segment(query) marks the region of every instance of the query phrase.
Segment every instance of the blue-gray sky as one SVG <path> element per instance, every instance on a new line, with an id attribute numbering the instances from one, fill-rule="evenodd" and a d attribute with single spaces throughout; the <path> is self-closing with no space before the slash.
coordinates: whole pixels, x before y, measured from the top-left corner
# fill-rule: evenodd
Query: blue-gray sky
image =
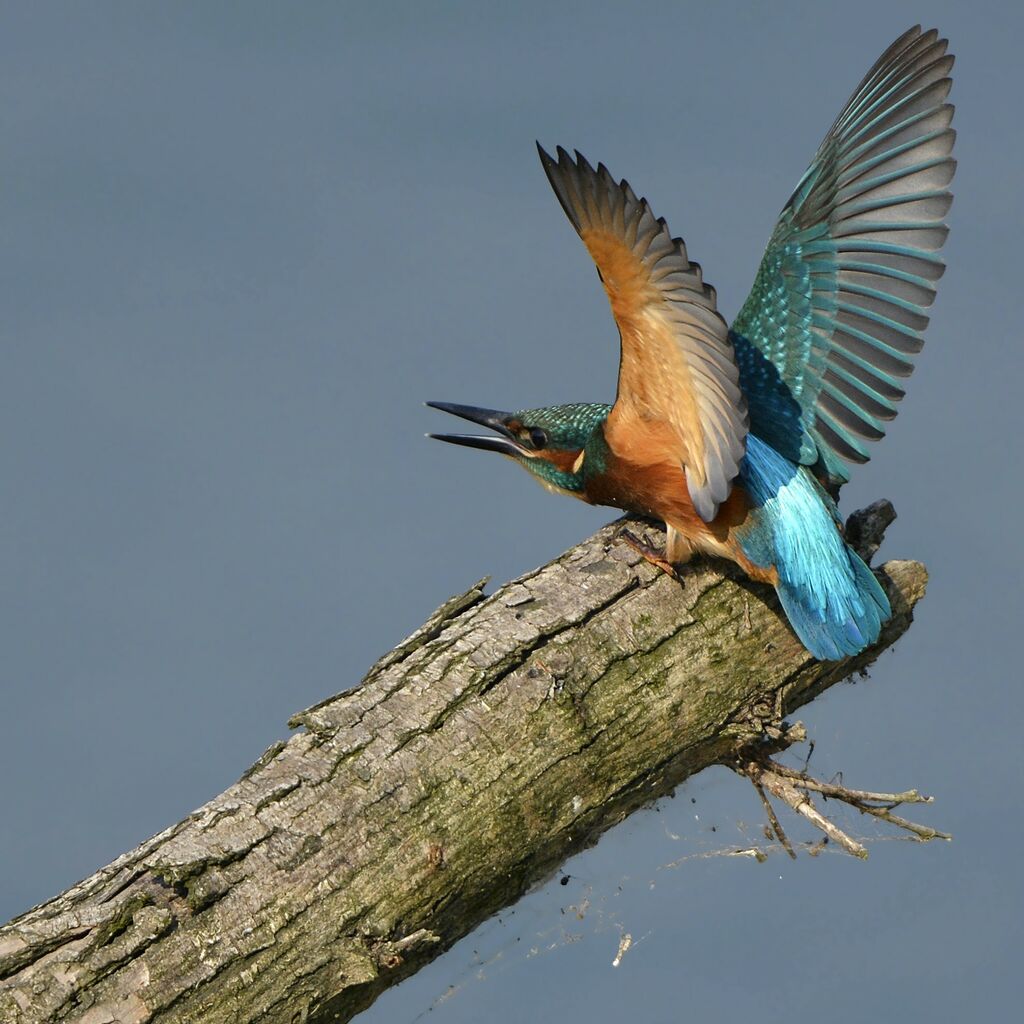
<path id="1" fill-rule="evenodd" d="M 426 442 L 422 432 L 447 426 L 421 402 L 433 398 L 510 408 L 613 396 L 617 337 L 592 267 L 544 182 L 532 141 L 576 147 L 629 180 L 688 242 L 729 317 L 741 303 L 777 213 L 850 90 L 890 39 L 921 18 L 940 26 L 955 50 L 959 169 L 946 276 L 902 415 L 844 495 L 844 508 L 888 495 L 900 513 L 882 554 L 924 559 L 933 579 L 913 630 L 861 686 L 840 688 L 811 708 L 817 770 L 869 787 L 919 786 L 938 798 L 921 816 L 956 833 L 952 846 L 873 842 L 871 861 L 696 859 L 659 871 L 678 856 L 739 841 L 738 820 L 755 836 L 761 812 L 739 780 L 709 775 L 619 830 L 570 868 L 571 885 L 550 887 L 382 1001 L 366 1019 L 411 1020 L 456 983 L 431 1020 L 618 1019 L 646 1005 L 644 1020 L 926 1017 L 952 1021 L 1014 1005 L 1021 934 L 1019 676 L 1022 552 L 1018 537 L 1021 355 L 1018 324 L 1023 13 L 995 4 L 678 3 L 5 5 L 0 36 L 3 375 L 0 379 L 0 637 L 3 707 L 0 723 L 0 920 L 52 895 L 222 790 L 277 737 L 289 714 L 349 685 L 443 599 L 487 572 L 502 581 L 549 559 L 610 516 L 545 494 L 505 461 Z M 556 937 L 565 905 L 591 899 L 578 944 Z M 472 949 L 491 941 L 501 962 L 475 982 Z M 620 926 L 644 941 L 611 968 Z"/>

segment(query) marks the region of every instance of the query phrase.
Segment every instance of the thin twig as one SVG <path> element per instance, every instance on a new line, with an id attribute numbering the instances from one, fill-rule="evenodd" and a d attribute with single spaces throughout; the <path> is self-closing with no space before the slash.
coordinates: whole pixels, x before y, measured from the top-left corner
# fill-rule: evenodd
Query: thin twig
<path id="1" fill-rule="evenodd" d="M 850 854 L 862 859 L 869 855 L 866 847 L 852 838 L 816 808 L 810 796 L 812 792 L 820 794 L 825 798 L 842 801 L 862 813 L 875 817 L 910 833 L 920 841 L 952 838 L 949 834 L 911 821 L 892 813 L 894 808 L 904 803 L 921 804 L 933 803 L 933 798 L 921 795 L 916 788 L 894 794 L 853 789 L 834 783 L 826 783 L 809 777 L 805 771 L 801 772 L 771 760 L 768 749 L 758 749 L 754 755 L 741 758 L 733 767 L 752 782 L 765 808 L 771 828 L 789 855 L 795 859 L 796 853 L 780 824 L 767 794 L 780 799 Z"/>
<path id="2" fill-rule="evenodd" d="M 779 821 L 762 785 L 757 781 L 751 779 L 752 783 L 760 798 L 768 816 L 771 828 L 781 844 L 792 860 L 797 860 L 797 855 Z"/>
<path id="3" fill-rule="evenodd" d="M 863 859 L 867 859 L 868 851 L 864 846 L 853 839 L 817 810 L 806 793 L 796 788 L 792 782 L 775 772 L 775 763 L 767 759 L 765 764 L 754 761 L 748 761 L 741 770 L 752 782 L 765 788 L 774 796 L 782 800 L 797 813 L 803 816 L 822 832 L 853 856 Z"/>
<path id="4" fill-rule="evenodd" d="M 797 787 L 814 791 L 846 801 L 855 800 L 883 804 L 893 807 L 906 803 L 934 803 L 934 797 L 920 795 L 918 790 L 914 789 L 898 793 L 884 793 L 852 789 L 831 783 L 824 783 L 810 777 L 804 772 L 798 771 L 787 766 L 773 762 L 772 770 L 776 773 L 792 780 Z"/>
<path id="5" fill-rule="evenodd" d="M 878 808 L 853 804 L 864 813 L 870 814 L 898 827 L 908 831 L 919 837 L 921 841 L 929 841 L 935 839 L 952 840 L 952 835 L 927 826 L 920 825 L 893 814 L 886 808 Z"/>
<path id="6" fill-rule="evenodd" d="M 918 790 L 914 789 L 898 793 L 884 793 L 852 789 L 830 783 L 823 783 L 786 766 L 772 762 L 771 770 L 791 780 L 796 788 L 820 793 L 824 796 L 840 800 L 855 808 L 862 813 L 871 815 L 914 834 L 922 841 L 937 839 L 952 840 L 952 835 L 933 828 L 921 825 L 890 812 L 900 804 L 933 804 L 934 797 L 921 795 Z"/>

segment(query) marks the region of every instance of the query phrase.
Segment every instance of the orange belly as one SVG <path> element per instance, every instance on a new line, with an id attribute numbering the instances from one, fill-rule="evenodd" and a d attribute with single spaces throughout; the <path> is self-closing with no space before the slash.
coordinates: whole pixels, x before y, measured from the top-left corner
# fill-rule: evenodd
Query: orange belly
<path id="1" fill-rule="evenodd" d="M 587 483 L 587 499 L 594 503 L 607 505 L 661 520 L 680 533 L 694 550 L 735 561 L 751 578 L 773 583 L 777 580 L 775 570 L 757 567 L 746 558 L 732 534 L 752 514 L 747 492 L 738 481 L 711 524 L 704 522 L 693 507 L 683 467 L 675 451 L 675 444 L 668 432 L 656 423 L 644 424 L 643 432 L 632 430 L 625 446 L 620 435 L 609 441 L 605 473 Z"/>

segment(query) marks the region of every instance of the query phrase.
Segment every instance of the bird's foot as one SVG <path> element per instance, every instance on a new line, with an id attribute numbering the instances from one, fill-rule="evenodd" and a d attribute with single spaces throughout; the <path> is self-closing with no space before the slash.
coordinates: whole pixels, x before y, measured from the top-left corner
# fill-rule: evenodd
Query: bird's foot
<path id="1" fill-rule="evenodd" d="M 669 576 L 676 580 L 680 579 L 678 571 L 667 559 L 664 552 L 641 540 L 624 527 L 618 534 L 618 539 L 622 540 L 639 553 L 645 560 L 659 568 Z"/>

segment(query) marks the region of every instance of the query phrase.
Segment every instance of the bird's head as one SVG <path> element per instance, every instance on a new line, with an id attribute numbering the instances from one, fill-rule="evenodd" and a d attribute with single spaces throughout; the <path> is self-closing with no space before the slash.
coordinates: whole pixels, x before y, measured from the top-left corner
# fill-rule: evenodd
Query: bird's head
<path id="1" fill-rule="evenodd" d="M 470 406 L 428 401 L 429 406 L 491 429 L 494 435 L 428 434 L 433 438 L 451 443 L 497 452 L 516 460 L 534 475 L 547 489 L 582 497 L 588 467 L 586 463 L 587 446 L 601 422 L 607 417 L 611 406 L 594 403 L 578 403 L 509 413 Z"/>

